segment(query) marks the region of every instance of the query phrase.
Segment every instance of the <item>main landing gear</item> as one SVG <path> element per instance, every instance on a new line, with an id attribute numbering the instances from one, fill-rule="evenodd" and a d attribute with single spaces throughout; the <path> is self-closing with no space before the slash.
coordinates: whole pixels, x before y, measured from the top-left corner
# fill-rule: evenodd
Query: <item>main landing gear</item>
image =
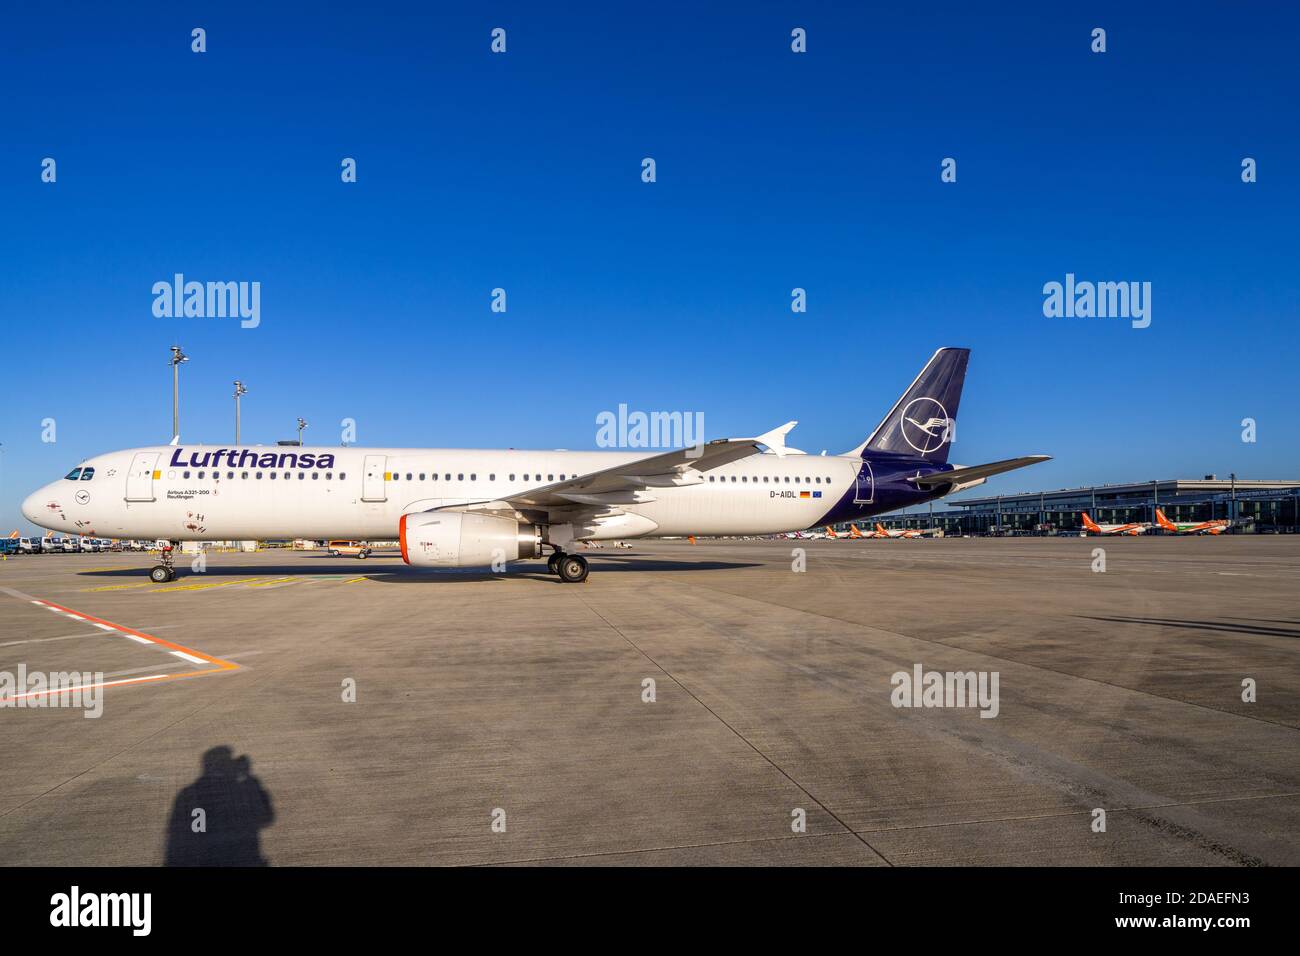
<path id="1" fill-rule="evenodd" d="M 547 564 L 548 570 L 559 577 L 561 581 L 568 583 L 581 583 L 587 579 L 589 572 L 588 563 L 585 558 L 579 555 L 569 554 L 556 550 L 548 559 Z"/>
<path id="2" fill-rule="evenodd" d="M 155 583 L 166 583 L 175 580 L 175 572 L 173 564 L 173 546 L 169 542 L 160 548 L 160 563 L 152 568 L 150 572 L 150 578 Z"/>

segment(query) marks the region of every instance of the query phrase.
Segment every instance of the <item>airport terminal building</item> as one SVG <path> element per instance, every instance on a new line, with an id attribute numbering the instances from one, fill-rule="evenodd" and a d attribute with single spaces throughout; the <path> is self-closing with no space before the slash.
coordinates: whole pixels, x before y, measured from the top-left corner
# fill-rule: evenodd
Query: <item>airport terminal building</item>
<path id="1" fill-rule="evenodd" d="M 1048 534 L 1082 531 L 1082 513 L 1086 511 L 1096 523 L 1155 522 L 1155 509 L 1159 507 L 1172 522 L 1231 519 L 1233 533 L 1300 533 L 1300 480 L 1254 480 L 1210 475 L 1200 479 L 1167 479 L 935 502 L 933 510 L 886 515 L 878 520 L 887 528 L 941 529 L 945 535 Z"/>

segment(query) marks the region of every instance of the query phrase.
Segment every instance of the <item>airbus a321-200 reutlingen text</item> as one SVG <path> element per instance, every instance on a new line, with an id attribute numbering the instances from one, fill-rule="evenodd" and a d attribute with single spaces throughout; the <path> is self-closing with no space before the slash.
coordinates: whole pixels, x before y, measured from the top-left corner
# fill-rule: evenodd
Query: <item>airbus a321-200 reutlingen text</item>
<path id="1" fill-rule="evenodd" d="M 104 537 L 157 539 L 166 545 L 187 540 L 310 539 L 398 539 L 406 564 L 431 568 L 483 567 L 546 556 L 549 570 L 565 582 L 582 582 L 589 572 L 585 558 L 566 549 L 574 542 L 646 537 L 765 535 L 861 519 L 928 501 L 985 482 L 988 477 L 1048 459 L 1038 454 L 969 467 L 947 463 L 969 357 L 968 349 L 945 348 L 938 350 L 870 436 L 846 454 L 810 456 L 784 444 L 794 421 L 753 438 L 726 438 L 663 453 L 276 446 L 219 447 L 173 444 L 112 452 L 93 457 L 26 498 L 21 511 L 35 525 L 61 532 Z M 170 546 L 150 576 L 159 583 L 174 578 Z"/>

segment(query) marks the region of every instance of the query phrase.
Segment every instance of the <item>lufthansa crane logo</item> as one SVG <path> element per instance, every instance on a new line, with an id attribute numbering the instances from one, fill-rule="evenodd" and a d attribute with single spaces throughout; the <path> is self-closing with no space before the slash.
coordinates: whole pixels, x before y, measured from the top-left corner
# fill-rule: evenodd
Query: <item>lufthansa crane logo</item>
<path id="1" fill-rule="evenodd" d="M 927 397 L 915 398 L 902 410 L 901 429 L 905 441 L 920 454 L 926 454 L 937 449 L 950 439 L 950 420 L 944 406 L 937 400 Z"/>

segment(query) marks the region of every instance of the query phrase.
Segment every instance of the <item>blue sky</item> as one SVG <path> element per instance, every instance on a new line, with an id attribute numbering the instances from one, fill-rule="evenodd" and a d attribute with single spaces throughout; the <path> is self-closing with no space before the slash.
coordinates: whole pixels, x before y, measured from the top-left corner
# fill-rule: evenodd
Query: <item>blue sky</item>
<path id="1" fill-rule="evenodd" d="M 1054 462 L 994 481 L 1002 491 L 1210 473 L 1297 477 L 1298 245 L 1296 10 L 1284 4 L 938 4 L 912 10 L 856 4 L 185 4 L 10 6 L 0 25 L 0 210 L 0 343 L 11 378 L 0 413 L 0 526 L 21 526 L 20 498 L 87 455 L 170 438 L 169 344 L 184 345 L 182 432 L 187 441 L 228 442 L 233 434 L 232 380 L 245 380 L 244 441 L 287 439 L 299 414 L 311 421 L 307 439 L 336 444 L 341 418 L 356 418 L 361 445 L 593 448 L 597 413 L 618 408 L 703 411 L 709 436 L 750 435 L 797 417 L 793 446 L 843 452 L 864 438 L 936 346 L 973 348 L 955 459 L 970 463 L 1027 453 L 1054 454 Z M 1042 285 L 1070 272 L 1085 280 L 1152 282 L 1152 326 L 1134 330 L 1126 319 L 1044 318 Z M 191 279 L 260 281 L 261 325 L 243 330 L 235 319 L 155 318 L 151 286 L 179 272 Z M 807 289 L 808 313 L 790 312 L 791 288 Z M 341 158 L 357 159 L 358 182 L 340 182 Z M 489 52 L 492 28 L 507 29 L 507 53 Z M 792 28 L 807 29 L 808 53 L 790 52 Z M 942 158 L 957 159 L 957 183 L 940 183 Z M 489 311 L 492 288 L 507 289 L 508 312 Z M 1090 53 L 1090 31 L 1107 29 L 1107 53 Z M 1245 156 L 1258 160 L 1258 183 L 1240 182 Z M 42 158 L 57 159 L 57 183 L 40 182 Z M 190 52 L 194 26 L 207 29 L 207 53 Z M 1240 421 L 1257 419 L 1258 442 L 1242 443 Z M 42 419 L 57 420 L 57 443 L 41 443 Z M 640 182 L 645 156 L 657 160 L 657 183 Z"/>

